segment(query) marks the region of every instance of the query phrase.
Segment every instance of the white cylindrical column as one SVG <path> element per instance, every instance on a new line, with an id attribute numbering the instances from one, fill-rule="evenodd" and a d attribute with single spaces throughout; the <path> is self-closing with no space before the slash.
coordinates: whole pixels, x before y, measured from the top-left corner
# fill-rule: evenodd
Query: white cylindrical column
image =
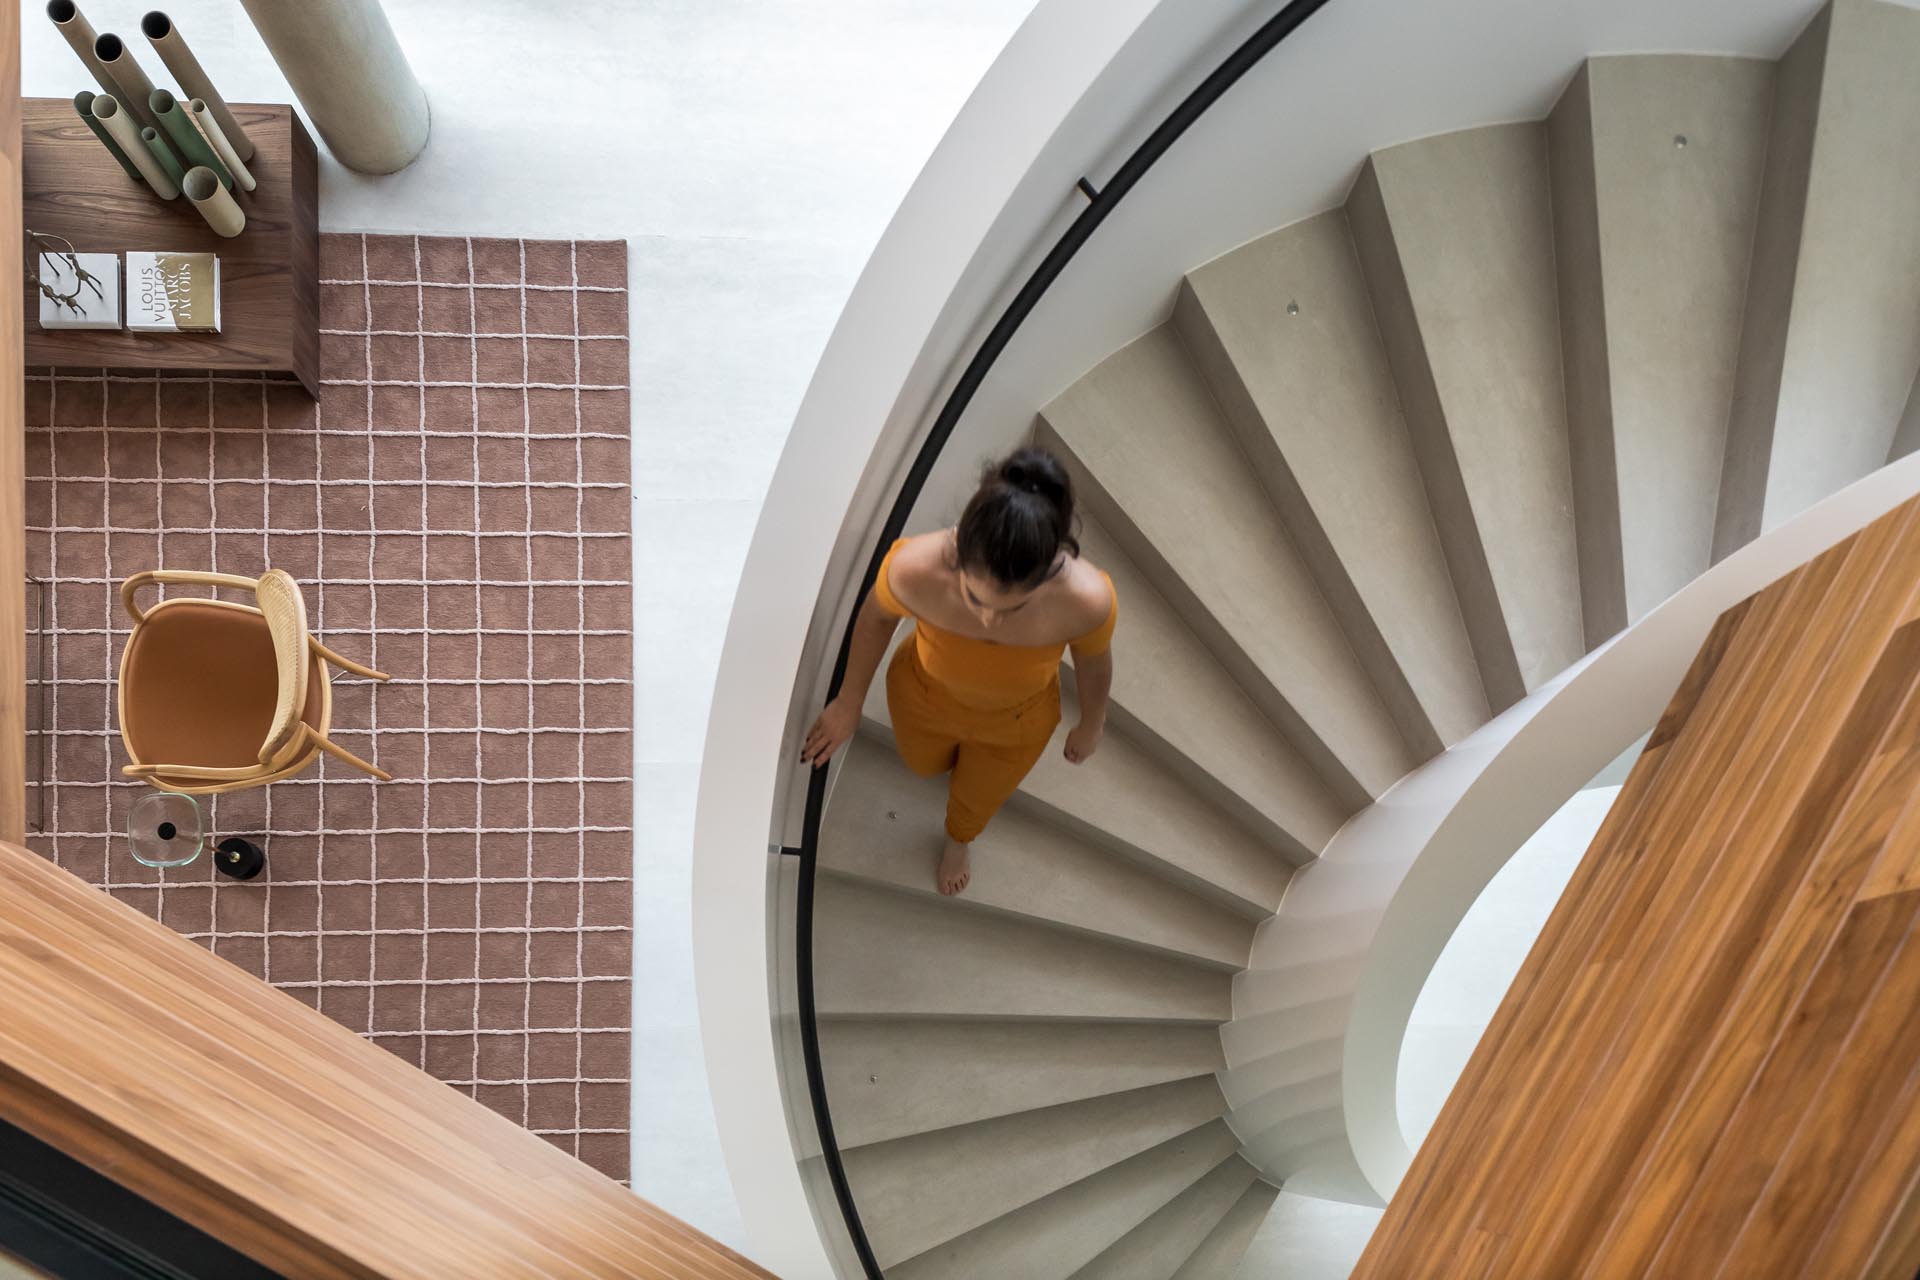
<path id="1" fill-rule="evenodd" d="M 142 20 L 142 31 L 187 97 L 204 100 L 231 147 L 242 162 L 251 161 L 255 147 L 216 89 L 168 14 L 158 10 L 147 13 Z"/>
<path id="2" fill-rule="evenodd" d="M 279 0 L 241 0 L 244 7 L 328 148 L 343 165 L 366 174 L 394 173 L 409 164 L 425 146 L 430 132 L 427 99 L 399 46 L 379 0 L 306 0 L 301 4 Z"/>
<path id="3" fill-rule="evenodd" d="M 164 200 L 175 199 L 180 193 L 180 188 L 141 139 L 142 127 L 113 96 L 96 95 L 90 106 L 91 113 L 107 132 L 157 196 Z"/>
<path id="4" fill-rule="evenodd" d="M 197 166 L 187 171 L 183 186 L 186 196 L 213 230 L 220 236 L 230 238 L 238 235 L 245 227 L 245 215 L 212 170 L 203 166 Z"/>

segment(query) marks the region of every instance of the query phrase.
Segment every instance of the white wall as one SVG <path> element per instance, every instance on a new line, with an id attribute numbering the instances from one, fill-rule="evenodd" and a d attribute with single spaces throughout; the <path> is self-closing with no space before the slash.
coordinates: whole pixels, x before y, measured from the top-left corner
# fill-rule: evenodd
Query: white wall
<path id="1" fill-rule="evenodd" d="M 1234 1274 L 1234 1280 L 1347 1280 L 1385 1210 L 1374 1207 L 1348 1204 L 1282 1191 L 1262 1222 Z"/>
<path id="2" fill-rule="evenodd" d="M 1444 1103 L 1620 790 L 1615 784 L 1578 792 L 1521 846 L 1481 892 L 1442 951 L 1416 1001 L 1401 1052 L 1398 1082 L 1400 1120 L 1410 1148 L 1416 1150 L 1430 1131 Z"/>
<path id="3" fill-rule="evenodd" d="M 745 1243 L 739 1213 L 720 1158 L 694 1006 L 690 929 L 692 813 L 719 648 L 750 535 L 803 391 L 856 276 L 916 172 L 1033 0 L 611 0 L 591 7 L 524 0 L 387 0 L 388 14 L 432 102 L 433 133 L 423 156 L 397 176 L 363 179 L 322 156 L 321 219 L 323 229 L 627 239 L 630 258 L 634 459 L 636 741 L 634 1186 L 650 1199 L 732 1245 Z M 284 80 L 233 0 L 165 0 L 167 10 L 229 99 L 291 101 Z M 66 97 L 92 83 L 33 0 L 23 0 L 23 84 L 26 95 Z M 139 17 L 158 0 L 81 0 L 96 30 L 118 32 L 158 82 L 165 71 L 138 32 Z M 591 101 L 607 104 L 603 126 L 568 122 Z"/>

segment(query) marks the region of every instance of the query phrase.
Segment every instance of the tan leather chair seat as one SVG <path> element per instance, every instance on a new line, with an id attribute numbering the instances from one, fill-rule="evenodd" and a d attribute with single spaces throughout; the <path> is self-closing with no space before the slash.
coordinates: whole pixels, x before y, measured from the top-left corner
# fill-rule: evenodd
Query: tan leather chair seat
<path id="1" fill-rule="evenodd" d="M 240 767 L 255 764 L 275 711 L 278 683 L 275 649 L 265 617 L 256 611 L 214 600 L 175 598 L 154 606 L 131 638 L 122 671 L 126 692 L 122 730 L 134 758 L 149 761 L 180 761 L 215 767 Z M 324 734 L 328 731 L 329 684 L 322 659 L 312 654 L 302 720 Z"/>
<path id="2" fill-rule="evenodd" d="M 121 737 L 130 761 L 120 772 L 160 788 L 194 794 L 211 794 L 266 785 L 304 771 L 324 753 L 382 782 L 391 775 L 333 742 L 329 735 L 331 712 L 330 669 L 338 668 L 378 682 L 389 677 L 331 651 L 309 632 L 300 585 L 284 571 L 270 569 L 257 580 L 199 570 L 152 570 L 134 574 L 120 585 L 121 603 L 135 624 L 121 658 L 118 697 Z M 197 585 L 250 591 L 254 606 L 198 597 L 174 597 L 143 610 L 135 597 L 144 587 L 157 584 Z"/>

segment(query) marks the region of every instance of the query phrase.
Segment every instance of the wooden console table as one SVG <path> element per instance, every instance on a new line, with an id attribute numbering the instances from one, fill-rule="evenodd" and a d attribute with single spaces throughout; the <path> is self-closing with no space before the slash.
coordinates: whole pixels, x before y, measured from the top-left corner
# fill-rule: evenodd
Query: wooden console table
<path id="1" fill-rule="evenodd" d="M 259 183 L 255 192 L 233 191 L 248 221 L 240 236 L 226 240 L 214 234 L 184 197 L 163 202 L 129 178 L 79 118 L 70 100 L 31 98 L 22 101 L 22 183 L 25 227 L 70 239 L 77 252 L 206 251 L 220 256 L 223 331 L 209 334 L 158 334 L 89 330 L 45 331 L 38 326 L 38 294 L 25 286 L 26 363 L 30 366 L 269 372 L 294 375 L 316 396 L 318 385 L 318 285 L 317 152 L 293 109 L 283 104 L 230 104 L 257 149 L 250 167 Z"/>

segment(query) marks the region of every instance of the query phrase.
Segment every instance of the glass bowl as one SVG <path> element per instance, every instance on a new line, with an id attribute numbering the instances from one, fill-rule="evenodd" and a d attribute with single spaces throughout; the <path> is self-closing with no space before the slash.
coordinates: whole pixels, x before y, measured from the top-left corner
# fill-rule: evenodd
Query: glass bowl
<path id="1" fill-rule="evenodd" d="M 133 803 L 128 820 L 128 836 L 132 855 L 136 861 L 151 867 L 178 867 L 191 863 L 199 856 L 204 840 L 201 809 L 194 797 L 178 793 L 155 790 Z"/>

